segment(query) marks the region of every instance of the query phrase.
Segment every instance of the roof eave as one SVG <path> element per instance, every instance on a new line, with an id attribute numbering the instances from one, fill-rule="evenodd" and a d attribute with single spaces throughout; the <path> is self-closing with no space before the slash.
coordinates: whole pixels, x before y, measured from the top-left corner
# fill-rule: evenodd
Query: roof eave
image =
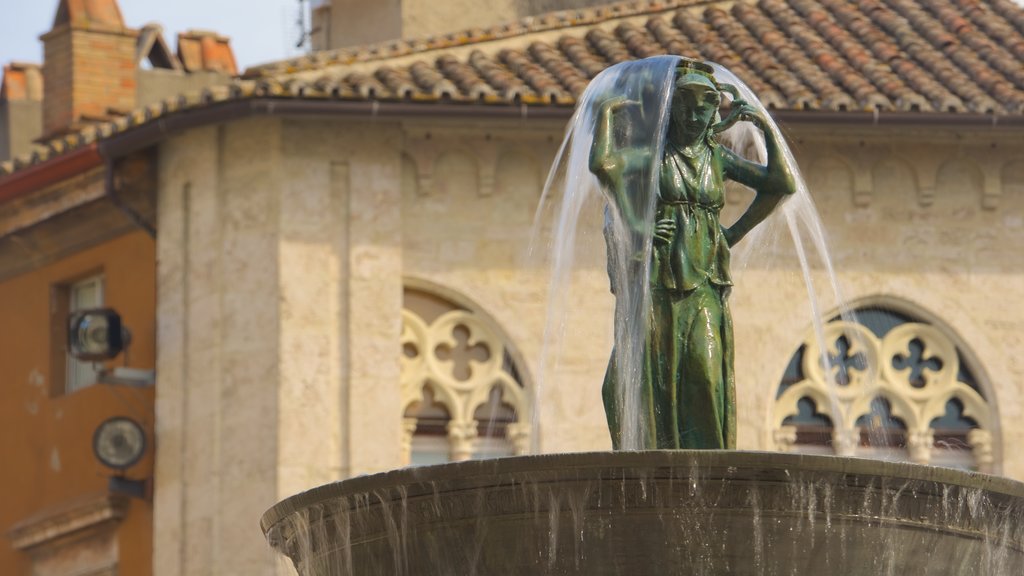
<path id="1" fill-rule="evenodd" d="M 472 104 L 448 102 L 425 103 L 421 102 L 274 98 L 253 98 L 226 102 L 169 115 L 110 136 L 102 140 L 0 178 L 0 203 L 82 173 L 130 153 L 153 145 L 172 134 L 196 127 L 226 122 L 252 116 L 316 116 L 382 118 L 444 118 L 566 121 L 571 117 L 574 107 L 545 105 Z M 986 114 L 907 112 L 829 112 L 786 110 L 775 110 L 770 113 L 780 124 L 801 125 L 823 125 L 930 126 L 954 128 L 1024 128 L 1024 115 L 1001 116 Z"/>
<path id="2" fill-rule="evenodd" d="M 8 201 L 31 192 L 76 176 L 103 165 L 103 159 L 99 152 L 98 143 L 93 143 L 49 160 L 18 171 L 0 179 L 0 203 Z"/>
<path id="3" fill-rule="evenodd" d="M 516 104 L 486 104 L 445 102 L 427 103 L 420 102 L 275 98 L 254 98 L 225 102 L 213 106 L 172 115 L 113 136 L 99 143 L 101 152 L 105 158 L 116 158 L 151 145 L 170 134 L 203 125 L 224 122 L 251 116 L 316 116 L 382 118 L 445 118 L 568 121 L 575 107 L 567 106 Z M 775 110 L 770 113 L 779 123 L 792 125 L 811 124 L 899 126 L 930 126 L 954 128 L 1024 128 L 1024 115 L 1002 116 L 987 114 L 908 112 L 828 112 L 785 110 Z"/>

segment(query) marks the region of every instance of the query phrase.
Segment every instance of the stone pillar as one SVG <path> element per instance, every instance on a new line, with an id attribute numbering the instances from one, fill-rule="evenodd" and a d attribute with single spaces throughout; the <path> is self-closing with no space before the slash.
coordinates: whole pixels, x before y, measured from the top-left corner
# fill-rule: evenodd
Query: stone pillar
<path id="1" fill-rule="evenodd" d="M 360 152 L 334 145 L 302 148 L 303 132 L 284 119 L 253 119 L 197 129 L 168 141 L 161 149 L 159 216 L 157 437 L 160 443 L 156 474 L 154 534 L 154 572 L 155 576 L 270 575 L 278 565 L 259 532 L 258 517 L 285 496 L 351 475 L 393 468 L 401 464 L 398 349 L 401 301 L 401 251 L 397 147 L 374 146 L 372 133 L 348 141 L 360 143 Z"/>
<path id="2" fill-rule="evenodd" d="M 403 274 L 402 245 L 400 135 L 379 125 L 368 125 L 334 133 L 335 137 L 344 137 L 344 148 L 339 141 L 339 148 L 351 150 L 347 231 L 348 274 L 343 305 L 348 306 L 344 324 L 347 328 L 344 351 L 347 356 L 346 404 L 347 416 L 344 428 L 347 432 L 346 475 L 351 476 L 391 469 L 401 465 L 402 422 L 400 388 L 400 345 Z"/>

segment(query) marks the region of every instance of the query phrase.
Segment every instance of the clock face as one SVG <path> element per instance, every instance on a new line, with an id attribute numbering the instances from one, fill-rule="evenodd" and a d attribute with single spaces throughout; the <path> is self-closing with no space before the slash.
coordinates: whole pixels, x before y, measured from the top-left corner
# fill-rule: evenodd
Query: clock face
<path id="1" fill-rule="evenodd" d="M 139 424 L 127 417 L 115 417 L 105 421 L 96 429 L 93 439 L 93 446 L 94 452 L 99 461 L 108 467 L 121 470 L 130 467 L 139 461 L 144 453 L 146 445 L 145 433 Z"/>

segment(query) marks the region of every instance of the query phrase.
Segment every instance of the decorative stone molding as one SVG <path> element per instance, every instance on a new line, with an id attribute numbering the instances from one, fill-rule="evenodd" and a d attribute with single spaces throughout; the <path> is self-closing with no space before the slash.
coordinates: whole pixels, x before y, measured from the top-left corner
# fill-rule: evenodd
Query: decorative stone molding
<path id="1" fill-rule="evenodd" d="M 483 197 L 488 197 L 493 195 L 495 188 L 495 178 L 499 155 L 498 147 L 493 141 L 487 140 L 486 141 L 475 143 L 475 155 L 479 163 L 479 195 Z"/>
<path id="2" fill-rule="evenodd" d="M 417 419 L 413 417 L 406 417 L 402 419 L 401 442 L 401 461 L 407 463 L 411 461 L 412 445 L 412 438 L 417 427 Z"/>
<path id="3" fill-rule="evenodd" d="M 415 145 L 409 147 L 404 151 L 412 161 L 416 169 L 417 195 L 426 196 L 434 192 L 433 187 L 433 176 L 434 164 L 437 158 L 437 147 L 426 140 L 415 141 Z"/>
<path id="4" fill-rule="evenodd" d="M 784 425 L 773 431 L 773 438 L 777 451 L 784 452 L 790 452 L 792 448 L 796 443 L 797 437 L 797 427 L 790 425 Z"/>
<path id="5" fill-rule="evenodd" d="M 24 551 L 56 540 L 75 532 L 97 527 L 103 523 L 120 521 L 126 513 L 129 505 L 127 498 L 113 495 L 102 495 L 85 500 L 77 501 L 62 507 L 44 512 L 15 524 L 7 533 L 12 545 L 15 549 Z"/>
<path id="6" fill-rule="evenodd" d="M 872 403 L 877 397 L 888 401 L 892 415 L 906 425 L 908 451 L 913 462 L 924 463 L 930 462 L 934 439 L 931 422 L 945 414 L 947 402 L 955 398 L 962 403 L 964 416 L 974 420 L 980 428 L 971 431 L 968 438 L 978 466 L 990 466 L 993 458 L 992 437 L 993 421 L 992 412 L 986 401 L 974 388 L 958 380 L 959 358 L 954 343 L 939 330 L 928 324 L 908 322 L 892 328 L 883 338 L 879 338 L 866 327 L 857 323 L 837 321 L 824 326 L 824 341 L 828 343 L 827 355 L 834 360 L 829 373 L 825 372 L 818 340 L 812 336 L 805 340 L 802 366 L 803 380 L 786 388 L 776 401 L 772 419 L 774 447 L 781 451 L 791 451 L 795 440 L 795 428 L 782 424 L 787 418 L 799 414 L 798 403 L 803 397 L 812 400 L 821 412 L 831 418 L 833 426 L 833 449 L 840 455 L 854 455 L 860 442 L 858 418 L 872 414 Z M 916 365 L 911 362 L 912 346 L 915 342 L 921 347 Z M 846 366 L 844 383 L 838 383 L 839 364 Z M 840 351 L 841 340 L 848 344 Z"/>
<path id="7" fill-rule="evenodd" d="M 980 471 L 985 472 L 991 472 L 994 464 L 994 450 L 992 433 L 988 430 L 979 428 L 971 430 L 968 434 L 968 440 Z"/>
<path id="8" fill-rule="evenodd" d="M 983 209 L 990 211 L 998 210 L 1001 202 L 1003 185 L 1002 185 L 1000 169 L 997 162 L 988 162 L 986 168 L 983 172 L 983 185 L 982 200 L 981 204 Z"/>
<path id="9" fill-rule="evenodd" d="M 516 454 L 527 454 L 530 444 L 530 428 L 524 416 L 529 414 L 529 399 L 523 388 L 505 366 L 505 346 L 498 334 L 479 316 L 467 310 L 455 310 L 444 313 L 429 324 L 413 311 L 406 309 L 402 313 L 401 409 L 404 413 L 411 406 L 424 401 L 424 387 L 430 387 L 434 401 L 446 409 L 450 417 L 447 427 L 451 460 L 467 460 L 472 456 L 478 425 L 473 413 L 489 401 L 492 389 L 498 387 L 503 402 L 514 409 L 518 421 L 507 425 L 506 437 L 512 444 Z M 467 354 L 468 372 L 461 378 L 457 375 L 454 357 L 444 358 L 437 352 L 442 349 L 453 350 L 460 345 L 468 349 L 484 349 L 487 358 L 481 360 Z M 415 418 L 406 418 L 403 428 L 403 452 L 407 462 L 415 427 Z M 460 343 L 457 334 L 461 329 L 465 335 L 465 341 Z"/>

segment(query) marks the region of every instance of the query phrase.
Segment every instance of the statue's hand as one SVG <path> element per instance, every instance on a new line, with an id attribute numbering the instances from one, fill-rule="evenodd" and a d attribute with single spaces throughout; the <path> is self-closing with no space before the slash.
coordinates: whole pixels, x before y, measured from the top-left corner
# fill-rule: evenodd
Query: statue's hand
<path id="1" fill-rule="evenodd" d="M 672 243 L 676 229 L 676 224 L 674 220 L 670 219 L 663 219 L 656 222 L 653 239 L 656 244 L 661 245 L 666 245 Z"/>
<path id="2" fill-rule="evenodd" d="M 614 113 L 625 107 L 633 105 L 639 105 L 639 102 L 631 100 L 624 96 L 617 96 L 604 101 L 601 105 L 601 112 L 607 114 Z"/>
<path id="3" fill-rule="evenodd" d="M 747 121 L 753 123 L 764 133 L 767 129 L 768 123 L 761 113 L 756 109 L 745 101 L 741 99 L 733 102 L 732 106 L 734 111 L 730 116 L 734 114 L 737 116 L 739 121 Z"/>

